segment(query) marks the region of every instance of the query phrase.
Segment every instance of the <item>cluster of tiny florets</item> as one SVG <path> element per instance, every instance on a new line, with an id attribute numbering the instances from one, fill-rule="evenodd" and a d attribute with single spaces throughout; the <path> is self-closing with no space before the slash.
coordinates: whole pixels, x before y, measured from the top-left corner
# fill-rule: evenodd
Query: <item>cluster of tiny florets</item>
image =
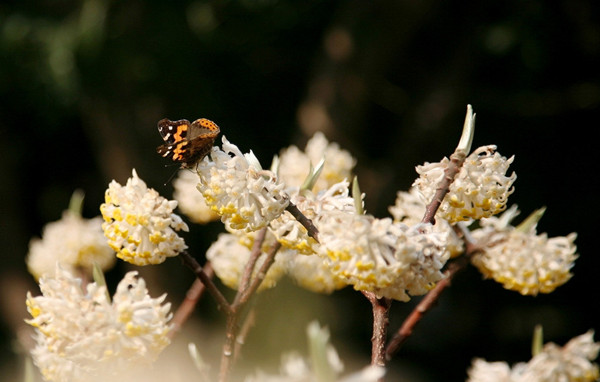
<path id="1" fill-rule="evenodd" d="M 549 237 L 545 234 L 537 234 L 535 225 L 526 230 L 522 230 L 512 226 L 508 223 L 519 213 L 515 208 L 511 208 L 500 218 L 495 217 L 483 220 L 479 229 L 473 231 L 473 237 L 481 244 L 481 250 L 472 258 L 472 262 L 486 278 L 492 278 L 508 289 L 517 291 L 524 295 L 535 295 L 539 293 L 549 293 L 565 283 L 572 277 L 571 269 L 577 257 L 575 244 L 576 234 L 572 233 L 564 237 Z"/>
<path id="2" fill-rule="evenodd" d="M 513 161 L 514 157 L 507 159 L 496 152 L 496 146 L 490 145 L 479 148 L 467 157 L 451 185 L 448 193 L 444 198 L 437 214 L 452 223 L 462 221 L 489 217 L 503 211 L 506 207 L 508 196 L 515 190 L 512 186 L 516 178 L 516 174 L 506 175 L 508 168 Z M 413 184 L 419 191 L 424 199 L 425 203 L 431 203 L 437 187 L 443 179 L 450 162 L 449 158 L 444 158 L 440 163 L 426 163 L 416 168 L 420 176 Z"/>
<path id="3" fill-rule="evenodd" d="M 157 264 L 163 262 L 166 258 L 175 256 L 187 248 L 183 238 L 177 235 L 178 230 L 188 231 L 188 227 L 179 216 L 172 212 L 177 207 L 177 201 L 168 200 L 159 195 L 156 191 L 147 187 L 144 181 L 139 178 L 135 170 L 124 187 L 115 181 L 110 183 L 105 195 L 105 202 L 100 208 L 105 221 L 102 227 L 110 245 L 117 253 L 118 257 L 128 262 L 138 265 Z"/>
<path id="4" fill-rule="evenodd" d="M 289 202 L 289 197 L 284 189 L 284 185 L 273 172 L 261 169 L 257 159 L 252 153 L 244 155 L 238 148 L 223 137 L 223 150 L 215 147 L 210 155 L 210 160 L 206 159 L 196 166 L 200 180 L 197 187 L 204 197 L 208 206 L 220 216 L 222 221 L 229 229 L 250 232 L 267 226 L 270 221 L 278 217 L 285 209 Z"/>
<path id="5" fill-rule="evenodd" d="M 137 367 L 147 367 L 170 342 L 168 335 L 170 328 L 170 303 L 163 304 L 166 295 L 152 299 L 148 294 L 144 280 L 136 277 L 136 272 L 129 272 L 118 285 L 112 301 L 108 298 L 106 287 L 92 283 L 83 288 L 80 279 L 76 278 L 68 271 L 58 268 L 52 277 L 43 276 L 40 280 L 41 296 L 34 297 L 28 292 L 27 299 L 27 306 L 32 318 L 26 321 L 36 329 L 36 346 L 32 352 L 34 361 L 47 381 L 85 381 L 125 375 Z"/>
<path id="6" fill-rule="evenodd" d="M 377 219 L 371 216 L 341 213 L 327 215 L 321 226 L 320 235 L 321 239 L 320 253 L 328 262 L 334 274 L 348 283 L 358 290 L 375 292 L 379 296 L 405 301 L 410 299 L 409 295 L 420 295 L 426 293 L 443 277 L 441 269 L 450 256 L 445 249 L 446 234 L 433 232 L 430 225 L 424 224 L 410 227 L 402 223 L 395 223 L 390 219 Z"/>

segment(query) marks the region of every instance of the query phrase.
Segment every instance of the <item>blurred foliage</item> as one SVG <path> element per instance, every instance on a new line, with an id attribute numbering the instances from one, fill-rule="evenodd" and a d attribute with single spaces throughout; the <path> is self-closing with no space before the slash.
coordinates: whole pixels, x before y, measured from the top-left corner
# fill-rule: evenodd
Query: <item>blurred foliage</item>
<path id="1" fill-rule="evenodd" d="M 522 1 L 465 3 L 457 0 L 391 1 L 258 0 L 173 1 L 40 0 L 3 2 L 0 6 L 0 127 L 2 219 L 0 237 L 3 250 L 2 283 L 3 350 L 9 355 L 8 343 L 25 314 L 24 306 L 14 306 L 6 296 L 17 293 L 36 288 L 25 272 L 24 258 L 30 236 L 39 235 L 43 224 L 58 219 L 75 188 L 86 190 L 84 217 L 96 216 L 109 180 L 125 181 L 134 166 L 142 178 L 164 195 L 171 196 L 171 185 L 163 186 L 176 167 L 163 168 L 166 162 L 153 151 L 161 142 L 155 126 L 160 118 L 214 119 L 227 137 L 244 151 L 253 150 L 265 167 L 282 147 L 303 143 L 317 129 L 359 158 L 357 170 L 368 212 L 383 216 L 398 190 L 408 188 L 415 176 L 414 165 L 450 154 L 460 134 L 466 103 L 472 103 L 479 117 L 475 145 L 497 144 L 502 155 L 516 154 L 517 190 L 513 198 L 525 215 L 544 204 L 549 208 L 539 228 L 553 236 L 579 231 L 579 254 L 574 279 L 554 294 L 533 299 L 512 295 L 491 282 L 482 282 L 474 271 L 461 276 L 436 312 L 426 319 L 395 364 L 398 369 L 424 369 L 431 380 L 461 380 L 472 356 L 524 361 L 534 323 L 542 322 L 548 339 L 559 341 L 580 334 L 600 322 L 598 312 L 591 313 L 589 295 L 599 291 L 592 271 L 600 266 L 592 242 L 598 184 L 592 166 L 597 146 L 587 131 L 598 126 L 600 99 L 600 3 L 593 1 Z M 327 306 L 334 345 L 338 336 L 350 338 L 358 350 L 369 351 L 369 306 L 349 290 L 336 295 L 337 310 L 325 298 L 319 307 Z M 207 248 L 220 226 L 193 227 L 189 240 L 199 255 Z M 157 273 L 182 272 L 175 260 L 156 273 L 156 281 L 176 297 L 190 280 L 166 280 Z M 391 328 L 395 328 L 412 305 L 397 305 Z M 280 304 L 291 305 L 282 291 L 265 298 Z M 300 294 L 299 301 L 315 301 L 312 295 Z M 431 356 L 438 362 L 439 370 L 431 370 Z"/>

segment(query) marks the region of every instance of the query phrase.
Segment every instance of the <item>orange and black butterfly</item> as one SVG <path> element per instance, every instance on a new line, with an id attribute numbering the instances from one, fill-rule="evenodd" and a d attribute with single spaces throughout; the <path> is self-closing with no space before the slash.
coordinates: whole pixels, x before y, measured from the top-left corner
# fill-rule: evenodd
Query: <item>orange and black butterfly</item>
<path id="1" fill-rule="evenodd" d="M 216 138 L 220 132 L 220 128 L 217 124 L 210 120 L 202 118 L 196 120 L 192 123 L 185 119 L 174 121 L 167 119 L 163 119 L 158 122 L 158 129 L 165 143 L 157 148 L 158 154 L 173 161 L 181 163 L 183 167 L 191 167 L 206 156 L 210 152 Z"/>

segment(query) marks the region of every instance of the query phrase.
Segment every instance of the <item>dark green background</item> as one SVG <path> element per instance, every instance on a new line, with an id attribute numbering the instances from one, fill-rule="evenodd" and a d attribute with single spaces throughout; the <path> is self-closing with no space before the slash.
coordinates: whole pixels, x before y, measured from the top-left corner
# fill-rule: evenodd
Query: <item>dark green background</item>
<path id="1" fill-rule="evenodd" d="M 2 265 L 0 269 L 0 363 L 8 370 L 20 367 L 15 350 L 16 331 L 23 325 L 25 290 L 36 290 L 23 262 L 31 236 L 39 236 L 45 223 L 59 219 L 76 187 L 86 191 L 84 217 L 96 216 L 109 180 L 125 181 L 134 167 L 147 184 L 170 198 L 173 186 L 164 184 L 175 170 L 154 152 L 161 141 L 155 126 L 159 118 L 210 118 L 217 122 L 228 139 L 245 151 L 253 150 L 265 167 L 280 149 L 291 144 L 304 145 L 307 138 L 298 121 L 308 101 L 323 104 L 333 124 L 327 135 L 358 158 L 357 175 L 366 194 L 367 211 L 385 217 L 397 190 L 407 190 L 415 177 L 414 166 L 450 155 L 459 137 L 467 102 L 477 111 L 477 131 L 474 145 L 495 144 L 502 155 L 515 155 L 516 191 L 510 202 L 518 204 L 524 215 L 544 205 L 549 207 L 538 229 L 555 237 L 578 231 L 578 253 L 573 280 L 550 295 L 523 297 L 481 277 L 473 268 L 461 275 L 391 364 L 390 376 L 409 371 L 411 381 L 464 380 L 472 357 L 479 356 L 490 360 L 527 361 L 533 325 L 544 324 L 547 340 L 561 343 L 599 325 L 598 301 L 597 202 L 599 190 L 596 131 L 598 127 L 600 98 L 600 4 L 592 0 L 478 2 L 450 1 L 140 1 L 11 1 L 0 4 L 0 185 Z M 273 320 L 284 320 L 303 305 L 318 301 L 327 308 L 315 314 L 331 331 L 341 353 L 359 352 L 368 363 L 370 308 L 362 296 L 347 290 L 322 299 L 285 283 L 263 298 L 270 306 L 248 341 L 245 363 L 254 364 L 253 349 L 266 349 L 277 362 L 280 350 L 303 349 L 304 321 L 269 331 Z M 174 258 L 162 266 L 142 270 L 152 282 L 154 296 L 166 290 L 175 306 L 192 279 Z M 185 239 L 199 257 L 223 228 L 217 223 L 204 227 L 194 225 Z M 340 59 L 328 54 L 327 42 L 340 31 L 350 37 L 352 51 Z M 223 320 L 208 297 L 199 310 L 200 319 L 219 324 Z M 415 302 L 393 306 L 391 328 L 397 328 Z M 113 284 L 128 267 L 121 264 L 107 276 Z M 350 341 L 341 350 L 337 339 Z"/>

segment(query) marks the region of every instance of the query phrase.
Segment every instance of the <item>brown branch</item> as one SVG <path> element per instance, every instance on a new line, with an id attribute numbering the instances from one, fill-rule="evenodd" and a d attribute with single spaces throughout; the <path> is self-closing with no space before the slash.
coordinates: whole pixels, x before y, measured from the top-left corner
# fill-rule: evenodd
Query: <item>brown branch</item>
<path id="1" fill-rule="evenodd" d="M 256 264 L 262 253 L 262 246 L 264 242 L 267 231 L 266 227 L 259 231 L 254 241 L 252 249 L 250 254 L 249 259 L 246 265 L 238 287 L 238 292 L 233 304 L 236 304 L 239 297 L 248 287 Z"/>
<path id="2" fill-rule="evenodd" d="M 280 242 L 276 242 L 270 250 L 261 266 L 257 272 L 252 282 L 247 289 L 241 292 L 239 300 L 236 295 L 236 300 L 234 306 L 236 309 L 246 304 L 250 298 L 258 289 L 260 285 L 264 279 L 270 267 L 273 263 L 276 255 L 278 251 L 282 246 Z"/>
<path id="3" fill-rule="evenodd" d="M 385 345 L 387 337 L 387 331 L 389 323 L 389 312 L 391 305 L 391 300 L 387 298 L 377 298 L 375 294 L 372 292 L 363 291 L 363 295 L 368 299 L 372 306 L 373 316 L 373 331 L 371 340 L 372 344 L 371 365 L 378 366 L 385 366 L 386 361 L 385 352 Z"/>
<path id="4" fill-rule="evenodd" d="M 297 207 L 296 205 L 291 202 L 290 201 L 286 209 L 299 223 L 307 229 L 308 235 L 318 242 L 318 229 L 314 225 L 311 219 L 307 218 Z"/>
<path id="5" fill-rule="evenodd" d="M 169 333 L 169 338 L 173 338 L 181 329 L 184 324 L 192 313 L 197 303 L 202 296 L 206 288 L 200 279 L 196 278 L 188 290 L 184 299 L 176 311 L 171 322 L 174 325 Z M 204 267 L 204 271 L 208 277 L 212 279 L 214 272 L 209 262 L 207 262 Z"/>
<path id="6" fill-rule="evenodd" d="M 444 170 L 444 174 L 443 178 L 438 185 L 436 192 L 432 200 L 427 207 L 423 218 L 421 222 L 435 224 L 435 215 L 448 191 L 449 191 L 450 186 L 454 180 L 466 158 L 466 153 L 463 151 L 455 151 L 450 157 L 450 161 L 448 167 Z"/>
<path id="7" fill-rule="evenodd" d="M 196 260 L 186 251 L 182 251 L 179 256 L 182 260 L 184 264 L 194 272 L 198 278 L 205 286 L 208 291 L 216 301 L 218 305 L 218 308 L 228 315 L 229 315 L 231 311 L 231 307 L 229 303 L 224 296 L 212 281 L 212 280 L 207 274 Z"/>

